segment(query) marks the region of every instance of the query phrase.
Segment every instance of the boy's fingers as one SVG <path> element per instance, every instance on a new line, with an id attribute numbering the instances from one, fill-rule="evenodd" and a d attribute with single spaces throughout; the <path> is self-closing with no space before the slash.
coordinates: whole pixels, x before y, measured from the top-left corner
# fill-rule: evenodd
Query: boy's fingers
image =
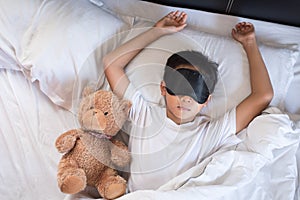
<path id="1" fill-rule="evenodd" d="M 234 26 L 238 29 L 239 28 L 252 27 L 253 27 L 253 24 L 249 22 L 241 22 L 235 25 L 237 26 Z"/>
<path id="2" fill-rule="evenodd" d="M 173 15 L 176 19 L 178 16 L 179 11 L 177 10 L 176 10 Z"/>
<path id="3" fill-rule="evenodd" d="M 167 16 L 166 14 L 166 18 L 168 18 L 172 20 L 175 20 L 173 21 L 177 24 L 175 26 L 179 27 L 183 25 L 185 26 L 181 27 L 183 28 L 187 25 L 184 25 L 186 22 L 187 18 L 187 14 L 185 12 L 181 12 L 178 10 L 174 11 L 171 11 Z"/>
<path id="4" fill-rule="evenodd" d="M 232 36 L 235 36 L 237 31 L 235 30 L 237 29 L 232 29 L 232 33 L 231 31 Z"/>
<path id="5" fill-rule="evenodd" d="M 179 12 L 181 11 L 178 10 L 170 12 L 167 16 L 171 16 L 176 18 L 180 18 L 184 13 L 185 12 Z"/>
<path id="6" fill-rule="evenodd" d="M 184 12 L 184 14 L 180 20 L 179 23 L 185 23 L 187 19 L 187 16 Z"/>
<path id="7" fill-rule="evenodd" d="M 174 13 L 174 11 L 172 11 L 166 15 L 169 17 L 172 17 Z"/>
<path id="8" fill-rule="evenodd" d="M 172 19 L 175 19 L 177 15 L 178 11 L 172 11 L 166 16 Z"/>
<path id="9" fill-rule="evenodd" d="M 179 16 L 179 18 L 183 18 L 186 14 L 185 12 L 181 12 Z"/>

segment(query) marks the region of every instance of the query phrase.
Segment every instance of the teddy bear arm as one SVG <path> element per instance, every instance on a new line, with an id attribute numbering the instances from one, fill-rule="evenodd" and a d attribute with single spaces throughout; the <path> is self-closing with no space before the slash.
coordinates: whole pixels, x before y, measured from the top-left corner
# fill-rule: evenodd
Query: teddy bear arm
<path id="1" fill-rule="evenodd" d="M 76 142 L 76 141 L 79 137 L 79 132 L 81 132 L 77 129 L 73 129 L 66 132 L 59 136 L 56 140 L 55 145 L 57 149 L 60 153 L 66 153 L 70 151 L 74 146 Z"/>
<path id="2" fill-rule="evenodd" d="M 127 166 L 130 162 L 131 158 L 130 154 L 128 150 L 128 147 L 122 142 L 118 140 L 112 140 L 112 145 L 113 143 L 111 150 L 111 159 L 112 161 L 116 166 L 123 167 Z"/>

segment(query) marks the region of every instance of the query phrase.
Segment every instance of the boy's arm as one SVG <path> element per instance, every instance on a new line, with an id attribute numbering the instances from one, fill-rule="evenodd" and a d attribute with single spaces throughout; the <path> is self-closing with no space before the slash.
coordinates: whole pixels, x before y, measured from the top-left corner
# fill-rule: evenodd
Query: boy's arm
<path id="1" fill-rule="evenodd" d="M 248 61 L 249 61 L 251 89 L 251 94 L 246 98 L 237 106 L 236 113 L 236 133 L 237 133 L 248 125 L 252 119 L 258 115 L 268 106 L 271 101 L 273 97 L 273 90 L 268 73 L 266 67 L 259 50 L 256 40 L 255 36 L 254 27 L 251 23 L 242 22 L 237 24 L 235 28 L 232 31 L 232 35 L 234 39 L 241 43 L 247 55 Z"/>
<path id="2" fill-rule="evenodd" d="M 129 80 L 127 76 L 124 71 L 125 68 L 132 59 L 144 48 L 148 45 L 162 36 L 168 34 L 174 33 L 179 31 L 183 29 L 186 25 L 187 15 L 183 12 L 175 11 L 177 12 L 171 12 L 156 23 L 153 28 L 151 28 L 143 33 L 130 40 L 106 55 L 103 59 L 105 74 L 107 78 L 111 88 L 116 95 L 122 98 L 129 84 Z"/>

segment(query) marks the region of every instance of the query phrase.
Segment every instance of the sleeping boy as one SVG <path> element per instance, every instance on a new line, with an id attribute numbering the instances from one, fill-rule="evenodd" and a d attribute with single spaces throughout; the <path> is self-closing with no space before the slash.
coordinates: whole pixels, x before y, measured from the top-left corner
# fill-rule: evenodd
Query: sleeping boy
<path id="1" fill-rule="evenodd" d="M 131 123 L 131 129 L 129 143 L 129 147 L 132 154 L 132 160 L 128 185 L 131 192 L 142 189 L 156 189 L 175 177 L 199 163 L 205 158 L 215 152 L 222 147 L 236 144 L 238 140 L 236 134 L 247 126 L 253 118 L 260 114 L 269 104 L 273 97 L 273 91 L 267 70 L 257 45 L 254 28 L 251 23 L 243 22 L 237 24 L 232 30 L 232 37 L 242 45 L 247 55 L 250 68 L 251 94 L 235 107 L 216 120 L 199 114 L 200 110 L 208 104 L 217 81 L 217 65 L 199 52 L 193 51 L 184 51 L 173 54 L 167 61 L 163 79 L 160 85 L 161 94 L 165 100 L 165 106 L 154 105 L 147 102 L 142 95 L 130 82 L 124 71 L 129 62 L 144 48 L 151 43 L 161 37 L 181 31 L 186 27 L 187 13 L 176 11 L 170 13 L 158 21 L 153 27 L 120 46 L 108 54 L 103 58 L 105 73 L 111 88 L 119 97 L 129 99 L 133 102 L 129 114 L 129 119 Z"/>

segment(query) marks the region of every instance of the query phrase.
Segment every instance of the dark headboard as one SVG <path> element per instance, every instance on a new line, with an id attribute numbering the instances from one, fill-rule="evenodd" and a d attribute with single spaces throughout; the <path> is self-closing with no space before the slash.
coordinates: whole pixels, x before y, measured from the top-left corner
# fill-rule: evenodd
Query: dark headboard
<path id="1" fill-rule="evenodd" d="M 294 26 L 300 27 L 300 0 L 283 0 L 279 1 L 275 0 L 204 0 L 146 0 L 146 1 L 155 3 L 177 7 L 188 8 L 200 10 L 217 13 L 223 14 L 243 17 L 277 23 Z"/>

